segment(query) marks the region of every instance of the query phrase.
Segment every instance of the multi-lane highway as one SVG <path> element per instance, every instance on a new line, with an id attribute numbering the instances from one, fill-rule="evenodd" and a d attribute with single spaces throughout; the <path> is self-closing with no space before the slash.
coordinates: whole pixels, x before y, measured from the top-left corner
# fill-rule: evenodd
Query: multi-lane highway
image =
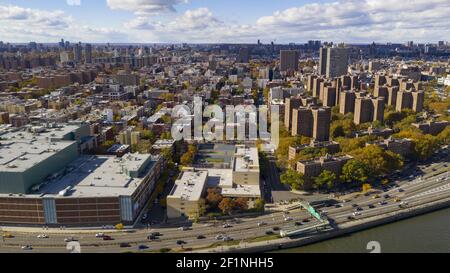
<path id="1" fill-rule="evenodd" d="M 8 232 L 15 238 L 4 238 L 0 243 L 0 252 L 67 252 L 65 239 L 72 236 L 80 243 L 82 252 L 115 252 L 138 251 L 140 245 L 146 251 L 159 251 L 164 248 L 169 248 L 173 250 L 181 249 L 180 244 L 182 240 L 184 249 L 197 249 L 224 244 L 223 240 L 218 240 L 216 235 L 225 235 L 234 240 L 229 244 L 243 244 L 251 238 L 267 236 L 269 230 L 276 233 L 280 230 L 291 230 L 315 225 L 319 222 L 310 216 L 305 210 L 295 209 L 286 214 L 281 211 L 250 218 L 243 218 L 236 221 L 227 221 L 231 226 L 226 228 L 223 226 L 224 222 L 214 222 L 193 224 L 191 229 L 183 231 L 177 228 L 139 229 L 123 232 L 113 232 L 107 233 L 113 240 L 104 240 L 95 236 L 95 232 L 84 232 L 74 231 L 56 232 L 35 230 L 29 233 L 22 230 Z M 351 194 L 337 198 L 338 203 L 321 209 L 322 213 L 326 214 L 335 227 L 353 221 L 384 214 L 435 201 L 450 198 L 450 169 L 444 161 L 426 166 L 420 166 L 421 174 L 405 177 L 395 182 L 395 186 L 384 190 L 374 190 L 367 194 Z M 158 231 L 163 235 L 152 241 L 147 239 L 148 234 Z M 22 250 L 21 246 L 32 245 L 32 250 Z M 36 238 L 40 234 L 46 234 L 50 238 Z M 129 243 L 130 247 L 124 247 L 124 243 Z M 310 232 L 309 236 L 314 236 Z"/>

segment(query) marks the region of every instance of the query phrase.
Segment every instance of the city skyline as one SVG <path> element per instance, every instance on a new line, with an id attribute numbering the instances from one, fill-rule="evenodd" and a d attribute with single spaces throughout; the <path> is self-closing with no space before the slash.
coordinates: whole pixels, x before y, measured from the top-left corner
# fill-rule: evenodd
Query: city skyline
<path id="1" fill-rule="evenodd" d="M 276 43 L 298 43 L 310 40 L 324 40 L 353 43 L 390 42 L 403 42 L 411 40 L 418 42 L 437 42 L 450 36 L 450 30 L 446 15 L 450 10 L 450 2 L 441 0 L 419 1 L 410 1 L 400 6 L 394 1 L 375 1 L 371 0 L 309 1 L 264 1 L 264 5 L 260 5 L 261 1 L 247 1 L 165 0 L 97 0 L 93 1 L 71 0 L 33 1 L 11 0 L 0 2 L 0 33 L 2 40 L 14 43 L 22 43 L 30 41 L 56 43 L 62 38 L 72 41 L 81 41 L 95 43 L 182 43 L 254 43 L 257 39 L 266 44 L 272 41 Z"/>

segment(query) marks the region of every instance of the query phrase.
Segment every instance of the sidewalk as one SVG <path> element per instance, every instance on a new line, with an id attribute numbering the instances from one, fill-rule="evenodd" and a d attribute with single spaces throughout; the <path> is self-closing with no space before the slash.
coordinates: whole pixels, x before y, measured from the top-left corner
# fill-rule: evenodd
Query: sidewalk
<path id="1" fill-rule="evenodd" d="M 107 233 L 116 233 L 121 232 L 125 233 L 130 232 L 135 232 L 135 230 L 130 227 L 126 227 L 122 230 L 112 229 L 103 229 L 100 227 L 96 227 L 74 228 L 67 228 L 62 230 L 59 228 L 52 228 L 44 229 L 41 227 L 10 227 L 0 226 L 0 231 L 15 233 L 13 232 L 24 233 L 32 233 L 55 234 L 84 234 Z"/>

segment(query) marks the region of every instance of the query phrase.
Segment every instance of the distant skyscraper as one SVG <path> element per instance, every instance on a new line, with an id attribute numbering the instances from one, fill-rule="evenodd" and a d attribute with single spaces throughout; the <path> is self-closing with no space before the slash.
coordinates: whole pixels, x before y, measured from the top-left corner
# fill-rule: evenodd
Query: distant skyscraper
<path id="1" fill-rule="evenodd" d="M 348 49 L 343 47 L 333 47 L 327 49 L 327 55 L 326 76 L 330 78 L 339 77 L 343 75 L 347 74 L 348 66 Z"/>
<path id="2" fill-rule="evenodd" d="M 60 61 L 61 63 L 65 63 L 69 62 L 69 55 L 66 51 L 62 51 L 61 53 L 60 51 Z"/>
<path id="3" fill-rule="evenodd" d="M 299 52 L 295 50 L 281 50 L 280 53 L 280 71 L 283 72 L 293 72 L 298 70 L 299 58 Z"/>
<path id="4" fill-rule="evenodd" d="M 325 47 L 321 47 L 319 51 L 320 60 L 319 67 L 319 74 L 324 76 L 326 75 L 327 63 L 327 48 Z"/>
<path id="5" fill-rule="evenodd" d="M 82 50 L 81 43 L 77 43 L 79 44 L 75 44 L 73 48 L 74 57 L 74 61 L 78 63 L 80 63 L 82 58 Z"/>
<path id="6" fill-rule="evenodd" d="M 245 47 L 244 48 L 240 48 L 238 58 L 237 62 L 238 61 L 240 63 L 248 63 L 250 58 L 249 48 Z"/>
<path id="7" fill-rule="evenodd" d="M 86 44 L 85 49 L 85 63 L 90 63 L 88 64 L 92 63 L 92 45 L 90 44 Z"/>

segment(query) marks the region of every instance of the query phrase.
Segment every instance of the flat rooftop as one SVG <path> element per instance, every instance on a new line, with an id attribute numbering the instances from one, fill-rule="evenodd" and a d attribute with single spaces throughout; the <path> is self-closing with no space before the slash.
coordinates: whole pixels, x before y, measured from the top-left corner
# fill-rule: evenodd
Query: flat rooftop
<path id="1" fill-rule="evenodd" d="M 235 155 L 234 164 L 233 168 L 235 172 L 259 172 L 259 160 L 258 151 L 256 147 L 252 147 L 236 146 L 236 150 Z"/>
<path id="2" fill-rule="evenodd" d="M 154 165 L 156 159 L 147 154 L 128 154 L 129 157 L 118 158 L 114 156 L 81 156 L 67 166 L 64 171 L 66 173 L 61 177 L 49 181 L 37 192 L 28 196 L 34 196 L 62 198 L 79 197 L 104 197 L 131 196 L 142 182 L 144 177 L 151 169 Z M 136 170 L 144 166 L 139 176 L 135 177 L 130 176 L 128 172 Z M 63 196 L 59 193 L 67 189 Z"/>
<path id="3" fill-rule="evenodd" d="M 202 171 L 197 170 L 193 171 L 184 171 L 181 178 L 175 181 L 175 184 L 168 197 L 168 198 L 172 197 L 179 198 L 186 201 L 198 201 L 201 197 L 207 181 L 208 173 L 207 171 Z"/>
<path id="4" fill-rule="evenodd" d="M 47 159 L 57 154 L 61 150 L 75 144 L 75 141 L 59 141 L 53 142 L 41 140 L 33 140 L 18 139 L 14 140 L 0 141 L 0 172 L 22 172 Z"/>
<path id="5" fill-rule="evenodd" d="M 47 141 L 51 139 L 58 140 L 63 139 L 66 135 L 79 129 L 82 126 L 75 124 L 66 124 L 62 125 L 57 125 L 56 127 L 52 127 L 48 128 L 43 126 L 24 127 L 17 130 L 12 130 L 0 135 L 0 140 L 21 141 L 39 140 L 43 140 Z"/>

